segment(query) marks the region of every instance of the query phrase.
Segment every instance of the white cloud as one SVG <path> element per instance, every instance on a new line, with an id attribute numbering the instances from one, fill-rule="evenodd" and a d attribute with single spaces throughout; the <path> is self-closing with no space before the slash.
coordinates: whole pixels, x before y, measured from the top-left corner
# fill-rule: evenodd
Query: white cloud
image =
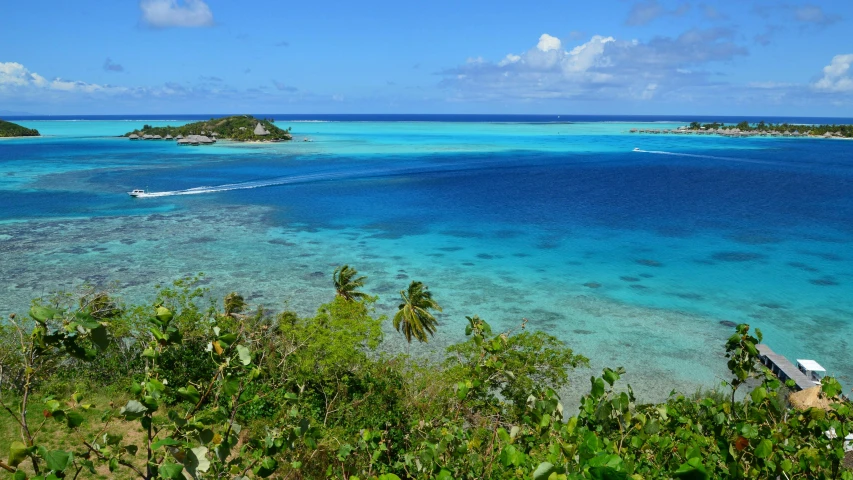
<path id="1" fill-rule="evenodd" d="M 621 97 L 635 99 L 649 99 L 665 96 L 684 87 L 705 86 L 715 82 L 707 66 L 716 62 L 725 62 L 748 53 L 746 49 L 734 42 L 735 34 L 731 29 L 713 28 L 708 30 L 691 29 L 676 37 L 654 37 L 648 41 L 620 40 L 611 36 L 595 35 L 585 42 L 565 49 L 559 39 L 547 34 L 542 35 L 534 47 L 521 54 L 510 53 L 497 62 L 480 59 L 441 72 L 444 78 L 440 85 L 454 89 L 457 97 L 487 100 L 498 98 L 539 99 L 566 98 L 588 99 Z"/>
<path id="2" fill-rule="evenodd" d="M 612 36 L 606 37 L 595 35 L 590 41 L 574 48 L 568 53 L 563 65 L 564 71 L 571 72 L 584 72 L 595 66 L 608 66 L 609 60 L 604 55 L 605 45 L 616 41 Z"/>
<path id="3" fill-rule="evenodd" d="M 41 86 L 45 85 L 47 82 L 44 77 L 30 71 L 21 64 L 14 62 L 0 62 L 0 89 L 10 86 L 26 86 L 30 85 Z"/>
<path id="4" fill-rule="evenodd" d="M 814 87 L 819 90 L 829 92 L 853 92 L 853 74 L 850 70 L 853 63 L 853 54 L 845 54 L 843 55 L 836 55 L 832 60 L 830 64 L 823 68 L 823 77 L 814 83 Z"/>
<path id="5" fill-rule="evenodd" d="M 557 38 L 546 33 L 541 35 L 539 41 L 537 45 L 537 49 L 543 52 L 548 52 L 554 50 L 559 50 L 561 47 L 561 41 Z"/>
<path id="6" fill-rule="evenodd" d="M 214 25 L 213 15 L 207 4 L 202 0 L 184 0 L 182 4 L 177 0 L 140 0 L 139 6 L 142 12 L 142 18 L 145 23 L 153 27 L 163 28 L 174 27 L 202 27 Z"/>
<path id="7" fill-rule="evenodd" d="M 508 54 L 505 58 L 498 63 L 499 66 L 503 66 L 515 63 L 521 60 L 521 56 L 512 54 Z"/>
<path id="8" fill-rule="evenodd" d="M 101 92 L 108 93 L 119 93 L 128 91 L 129 88 L 95 84 L 79 81 L 70 81 L 59 78 L 49 81 L 37 73 L 30 71 L 23 65 L 15 62 L 0 62 L 0 93 L 13 91 L 17 92 L 38 91 L 72 92 L 89 93 Z"/>

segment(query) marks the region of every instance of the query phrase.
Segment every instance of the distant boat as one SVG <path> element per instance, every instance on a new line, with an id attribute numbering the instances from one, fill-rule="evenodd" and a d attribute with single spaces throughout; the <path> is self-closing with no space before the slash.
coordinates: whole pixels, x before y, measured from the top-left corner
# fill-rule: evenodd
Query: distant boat
<path id="1" fill-rule="evenodd" d="M 635 147 L 633 150 L 635 152 L 637 152 L 642 151 L 640 149 Z"/>
<path id="2" fill-rule="evenodd" d="M 141 189 L 135 189 L 130 192 L 127 193 L 132 197 L 139 197 L 145 194 L 145 191 Z"/>

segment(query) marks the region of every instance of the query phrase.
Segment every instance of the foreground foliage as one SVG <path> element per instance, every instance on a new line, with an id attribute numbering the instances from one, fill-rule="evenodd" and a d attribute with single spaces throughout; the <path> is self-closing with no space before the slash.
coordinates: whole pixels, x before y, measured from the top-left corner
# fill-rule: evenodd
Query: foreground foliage
<path id="1" fill-rule="evenodd" d="M 565 412 L 557 392 L 567 386 L 569 369 L 588 366 L 587 360 L 547 333 L 527 331 L 526 320 L 517 331 L 494 333 L 486 320 L 468 317 L 464 342 L 449 347 L 443 364 L 380 353 L 385 317 L 374 314 L 375 297 L 352 294 L 365 283 L 353 268 L 340 268 L 334 274 L 333 299 L 307 319 L 288 311 L 275 313 L 250 305 L 237 293 L 228 294 L 220 308 L 192 278 L 161 289 L 149 306 L 124 306 L 105 292 L 89 290 L 76 297 L 66 295 L 35 301 L 26 320 L 12 315 L 0 334 L 0 382 L 3 422 L 14 422 L 21 439 L 5 439 L 0 467 L 16 479 L 80 478 L 101 475 L 149 479 L 216 478 L 478 479 L 483 478 L 566 479 L 747 478 L 853 479 L 842 465 L 845 438 L 853 428 L 851 405 L 838 399 L 841 387 L 832 377 L 824 381 L 821 394 L 835 400 L 829 410 L 794 411 L 787 406 L 782 384 L 757 362 L 760 334 L 741 324 L 724 346 L 732 375 L 725 394 L 689 396 L 673 393 L 667 403 L 638 405 L 630 386 L 619 386 L 624 370 L 607 368 L 591 378 L 578 412 Z M 438 309 L 427 287 L 415 281 L 403 293 L 399 325 L 411 330 L 406 340 L 436 331 L 438 320 L 415 309 Z M 96 388 L 115 399 L 104 405 L 90 404 L 86 392 Z M 741 402 L 735 394 L 749 385 L 750 391 Z"/>

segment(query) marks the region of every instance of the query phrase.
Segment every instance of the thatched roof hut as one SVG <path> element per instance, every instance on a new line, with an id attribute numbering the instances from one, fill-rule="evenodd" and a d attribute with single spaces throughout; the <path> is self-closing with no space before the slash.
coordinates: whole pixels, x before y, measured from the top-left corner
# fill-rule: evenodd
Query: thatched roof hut
<path id="1" fill-rule="evenodd" d="M 131 134 L 129 137 L 130 140 L 138 140 L 140 137 L 136 134 Z M 828 136 L 828 133 L 827 134 Z"/>
<path id="2" fill-rule="evenodd" d="M 790 403 L 796 408 L 800 410 L 806 410 L 812 408 L 817 408 L 826 411 L 830 410 L 831 399 L 821 395 L 821 386 L 816 386 L 790 394 L 788 398 Z"/>
<path id="3" fill-rule="evenodd" d="M 168 134 L 163 138 L 167 140 L 171 140 L 174 138 L 170 135 L 172 134 Z"/>
<path id="4" fill-rule="evenodd" d="M 264 136 L 269 135 L 269 132 L 259 123 L 258 122 L 253 132 L 254 134 L 255 135 L 260 136 Z"/>

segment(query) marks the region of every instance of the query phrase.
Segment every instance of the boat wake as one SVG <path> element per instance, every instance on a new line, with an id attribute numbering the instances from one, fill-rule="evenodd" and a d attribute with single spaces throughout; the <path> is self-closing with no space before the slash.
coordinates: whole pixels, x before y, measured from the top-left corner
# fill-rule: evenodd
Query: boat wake
<path id="1" fill-rule="evenodd" d="M 474 169 L 492 163 L 490 162 L 476 162 L 464 165 L 444 164 L 405 168 L 382 168 L 333 172 L 321 172 L 309 174 L 278 177 L 260 180 L 212 186 L 202 186 L 181 190 L 154 192 L 145 192 L 134 196 L 138 198 L 150 198 L 213 193 L 285 185 L 338 180 L 360 179 L 390 177 Z"/>
<path id="2" fill-rule="evenodd" d="M 642 153 L 688 157 L 697 158 L 719 160 L 745 163 L 749 163 L 773 165 L 792 165 L 787 163 L 761 160 L 745 158 L 716 156 L 684 153 L 660 151 L 651 151 L 635 148 L 632 152 Z"/>
<path id="3" fill-rule="evenodd" d="M 147 192 L 137 195 L 137 198 L 150 198 L 213 193 L 284 185 L 340 179 L 368 177 L 387 175 L 388 171 L 374 171 L 345 172 L 329 173 L 327 172 L 323 173 L 278 177 L 269 179 L 211 186 L 202 186 L 181 190 L 154 192 Z M 399 172 L 400 175 L 406 172 Z"/>

